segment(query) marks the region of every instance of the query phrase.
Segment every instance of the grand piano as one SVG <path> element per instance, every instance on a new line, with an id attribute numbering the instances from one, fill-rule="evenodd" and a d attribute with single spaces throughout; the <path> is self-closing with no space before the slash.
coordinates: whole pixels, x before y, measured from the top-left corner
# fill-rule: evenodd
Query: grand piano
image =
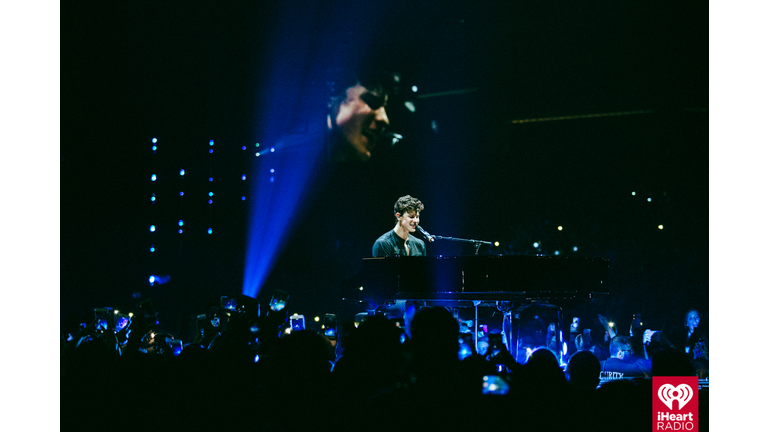
<path id="1" fill-rule="evenodd" d="M 341 289 L 343 299 L 357 302 L 370 313 L 400 301 L 418 301 L 428 305 L 440 305 L 448 307 L 474 307 L 476 313 L 478 306 L 496 307 L 507 314 L 509 331 L 507 331 L 508 345 L 517 344 L 514 328 L 514 314 L 527 306 L 535 303 L 549 305 L 553 307 L 569 309 L 589 300 L 598 294 L 607 294 L 609 262 L 606 258 L 593 258 L 546 256 L 482 255 L 453 257 L 406 257 L 364 258 L 361 270 L 353 277 L 342 282 Z M 477 343 L 477 327 L 474 338 Z"/>

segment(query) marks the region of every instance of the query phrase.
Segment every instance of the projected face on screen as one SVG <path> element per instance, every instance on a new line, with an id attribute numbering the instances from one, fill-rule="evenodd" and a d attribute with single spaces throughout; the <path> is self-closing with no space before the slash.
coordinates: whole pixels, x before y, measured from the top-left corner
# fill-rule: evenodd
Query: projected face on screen
<path id="1" fill-rule="evenodd" d="M 366 161 L 371 158 L 371 154 L 375 147 L 378 140 L 384 132 L 389 123 L 386 110 L 387 95 L 376 91 L 371 91 L 358 84 L 347 89 L 345 98 L 340 104 L 335 117 L 335 121 L 338 131 L 348 148 L 344 155 L 344 159 L 351 160 Z"/>

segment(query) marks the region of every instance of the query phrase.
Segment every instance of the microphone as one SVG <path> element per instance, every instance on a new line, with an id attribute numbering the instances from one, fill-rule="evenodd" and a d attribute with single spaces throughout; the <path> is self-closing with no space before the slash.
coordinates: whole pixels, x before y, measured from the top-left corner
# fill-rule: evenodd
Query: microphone
<path id="1" fill-rule="evenodd" d="M 383 142 L 389 142 L 392 147 L 394 147 L 396 143 L 403 139 L 403 136 L 399 134 L 392 132 L 385 132 L 382 137 L 385 141 Z"/>
<path id="2" fill-rule="evenodd" d="M 426 231 L 419 225 L 416 225 L 417 229 L 426 237 L 429 242 L 434 242 L 435 238 Z"/>

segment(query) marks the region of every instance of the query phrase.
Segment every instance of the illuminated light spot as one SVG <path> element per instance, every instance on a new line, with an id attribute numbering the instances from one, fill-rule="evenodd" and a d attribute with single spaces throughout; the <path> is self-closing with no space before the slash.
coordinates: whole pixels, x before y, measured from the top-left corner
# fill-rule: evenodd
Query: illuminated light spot
<path id="1" fill-rule="evenodd" d="M 562 226 L 558 226 L 557 230 L 558 229 L 560 231 L 564 230 L 563 229 L 563 227 Z"/>
<path id="2" fill-rule="evenodd" d="M 151 177 L 151 181 L 153 181 L 153 182 L 157 180 L 157 176 L 154 174 L 152 174 Z"/>
<path id="3" fill-rule="evenodd" d="M 259 355 L 257 353 L 254 358 L 254 363 L 258 363 L 260 359 Z"/>
<path id="4" fill-rule="evenodd" d="M 363 291 L 364 288 L 362 286 L 358 288 L 360 289 L 358 290 Z"/>
<path id="5" fill-rule="evenodd" d="M 578 251 L 578 247 L 576 246 L 574 246 L 573 249 L 574 252 Z"/>
<path id="6" fill-rule="evenodd" d="M 212 204 L 214 202 L 212 200 L 208 200 L 208 204 Z"/>
<path id="7" fill-rule="evenodd" d="M 181 230 L 180 228 L 178 231 L 179 234 L 182 234 L 183 232 L 182 228 Z"/>
<path id="8" fill-rule="evenodd" d="M 213 146 L 214 144 L 214 140 L 210 140 L 209 142 L 209 146 Z"/>
<path id="9" fill-rule="evenodd" d="M 155 145 L 156 146 L 152 146 L 152 150 L 155 151 L 157 150 L 157 146 Z"/>
<path id="10" fill-rule="evenodd" d="M 178 223 L 179 226 L 183 226 L 184 225 L 183 220 L 179 220 Z"/>
<path id="11" fill-rule="evenodd" d="M 663 225 L 658 225 L 658 229 L 661 230 L 664 228 Z"/>
<path id="12" fill-rule="evenodd" d="M 154 202 L 156 201 L 156 197 L 154 193 L 150 199 L 153 203 Z"/>
<path id="13" fill-rule="evenodd" d="M 256 155 L 254 156 L 259 157 L 260 155 L 260 153 L 258 152 L 254 154 Z"/>
<path id="14" fill-rule="evenodd" d="M 213 153 L 213 149 L 209 149 L 209 154 L 212 154 Z"/>
<path id="15" fill-rule="evenodd" d="M 407 102 L 404 102 L 404 106 L 408 109 L 408 111 L 412 112 L 412 113 L 416 111 L 416 108 L 413 102 L 409 101 L 405 101 Z"/>
<path id="16" fill-rule="evenodd" d="M 245 201 L 244 200 L 247 198 L 245 196 L 241 196 L 241 200 Z"/>
<path id="17" fill-rule="evenodd" d="M 207 232 L 208 234 L 212 234 L 212 228 L 208 228 Z"/>
<path id="18" fill-rule="evenodd" d="M 152 143 L 157 143 L 157 138 L 153 138 L 152 141 Z"/>
<path id="19" fill-rule="evenodd" d="M 211 177 L 209 177 L 208 181 L 211 182 L 213 181 L 213 178 Z"/>
<path id="20" fill-rule="evenodd" d="M 184 192 L 182 191 L 180 191 L 179 194 L 180 196 L 184 196 Z"/>
<path id="21" fill-rule="evenodd" d="M 540 244 L 538 242 L 534 242 L 533 245 L 534 248 L 538 248 Z"/>
<path id="22" fill-rule="evenodd" d="M 319 322 L 320 318 L 321 317 L 317 316 L 314 318 L 315 322 Z"/>
<path id="23" fill-rule="evenodd" d="M 275 171 L 273 167 L 271 170 L 270 168 L 270 173 L 274 173 Z"/>
<path id="24" fill-rule="evenodd" d="M 500 244 L 497 240 L 494 244 L 494 246 L 498 247 Z"/>
<path id="25" fill-rule="evenodd" d="M 647 202 L 651 202 L 652 200 L 653 199 L 649 197 L 648 199 L 647 197 Z"/>
<path id="26" fill-rule="evenodd" d="M 212 191 L 208 193 L 208 196 L 213 196 L 213 192 Z"/>
<path id="27" fill-rule="evenodd" d="M 418 91 L 418 87 L 415 85 L 413 85 L 411 89 L 414 93 Z"/>
<path id="28" fill-rule="evenodd" d="M 150 248 L 150 252 L 155 252 L 155 248 L 153 244 Z"/>
<path id="29" fill-rule="evenodd" d="M 150 232 L 155 232 L 156 228 L 155 225 L 151 225 L 150 228 Z"/>
<path id="30" fill-rule="evenodd" d="M 631 196 L 635 196 L 636 194 L 636 193 L 634 190 L 631 194 L 633 195 Z"/>
<path id="31" fill-rule="evenodd" d="M 242 146 L 242 150 L 246 150 L 247 147 L 246 146 Z"/>
<path id="32" fill-rule="evenodd" d="M 182 176 L 186 175 L 185 174 L 185 170 L 183 169 L 181 169 L 179 174 Z"/>
<path id="33" fill-rule="evenodd" d="M 246 176 L 244 173 L 241 177 L 241 180 L 246 180 Z"/>
<path id="34" fill-rule="evenodd" d="M 554 255 L 558 256 L 560 253 L 557 249 L 555 252 L 554 250 Z"/>
<path id="35" fill-rule="evenodd" d="M 150 276 L 149 279 L 149 283 L 154 283 L 156 279 L 155 276 Z"/>
<path id="36" fill-rule="evenodd" d="M 270 176 L 270 182 L 274 182 L 274 176 Z"/>
<path id="37" fill-rule="evenodd" d="M 610 322 L 608 323 L 609 327 L 613 328 L 614 326 L 614 322 Z"/>
<path id="38" fill-rule="evenodd" d="M 273 148 L 272 146 L 270 149 L 270 152 L 274 152 L 275 150 L 274 146 Z"/>
<path id="39" fill-rule="evenodd" d="M 260 143 L 256 143 L 255 146 L 256 148 L 260 147 Z"/>

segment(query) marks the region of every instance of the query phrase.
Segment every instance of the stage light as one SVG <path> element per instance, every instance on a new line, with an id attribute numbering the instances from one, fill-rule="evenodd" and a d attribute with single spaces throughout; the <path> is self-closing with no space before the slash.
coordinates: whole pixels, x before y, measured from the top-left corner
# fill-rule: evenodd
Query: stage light
<path id="1" fill-rule="evenodd" d="M 209 149 L 209 154 L 212 154 L 213 153 L 213 149 Z"/>
<path id="2" fill-rule="evenodd" d="M 208 196 L 213 196 L 213 192 L 212 191 L 208 193 Z"/>
<path id="3" fill-rule="evenodd" d="M 555 250 L 554 253 L 554 255 L 558 256 L 560 253 L 558 250 Z"/>
<path id="4" fill-rule="evenodd" d="M 212 228 L 208 228 L 207 232 L 208 234 L 212 234 Z"/>
<path id="5" fill-rule="evenodd" d="M 405 101 L 407 102 L 404 102 L 404 106 L 411 112 L 415 112 L 416 108 L 413 102 L 409 101 Z"/>
<path id="6" fill-rule="evenodd" d="M 178 232 L 180 234 L 184 233 L 183 232 L 183 229 L 179 229 Z"/>
<path id="7" fill-rule="evenodd" d="M 155 252 L 155 248 L 154 245 L 151 245 L 150 250 L 150 252 Z"/>
<path id="8" fill-rule="evenodd" d="M 260 359 L 259 355 L 257 353 L 254 358 L 254 363 L 258 363 Z"/>
<path id="9" fill-rule="evenodd" d="M 214 144 L 214 140 L 210 140 L 209 142 L 209 146 L 213 146 Z"/>
<path id="10" fill-rule="evenodd" d="M 209 182 L 212 182 L 213 180 L 212 176 L 211 178 L 210 176 L 208 179 Z"/>
<path id="11" fill-rule="evenodd" d="M 150 225 L 150 232 L 155 232 L 156 228 L 155 225 Z"/>
<path id="12" fill-rule="evenodd" d="M 533 245 L 534 248 L 538 248 L 540 244 L 538 242 L 534 242 Z"/>
<path id="13" fill-rule="evenodd" d="M 663 225 L 658 225 L 658 229 L 661 230 L 664 228 Z"/>
<path id="14" fill-rule="evenodd" d="M 179 194 L 180 196 L 184 196 L 184 192 L 182 191 L 180 191 Z"/>
<path id="15" fill-rule="evenodd" d="M 157 177 L 155 174 L 152 174 L 151 177 L 151 181 L 154 181 L 152 182 L 156 181 Z"/>
<path id="16" fill-rule="evenodd" d="M 256 155 L 254 156 L 259 157 L 260 155 L 260 153 L 258 152 L 254 154 Z"/>
<path id="17" fill-rule="evenodd" d="M 558 226 L 557 230 L 558 229 L 560 231 L 564 230 L 563 229 L 563 227 L 562 226 Z"/>
<path id="18" fill-rule="evenodd" d="M 261 147 L 260 146 L 260 143 L 256 143 L 255 146 L 257 148 Z"/>
<path id="19" fill-rule="evenodd" d="M 157 143 L 157 138 L 153 138 L 152 141 L 152 143 Z"/>
<path id="20" fill-rule="evenodd" d="M 244 200 L 247 198 L 245 196 L 241 196 L 241 200 L 245 201 Z"/>
<path id="21" fill-rule="evenodd" d="M 415 85 L 414 84 L 411 88 L 412 92 L 414 92 L 414 93 L 418 91 L 418 87 Z"/>
<path id="22" fill-rule="evenodd" d="M 157 146 L 155 145 L 153 146 L 152 147 L 153 152 L 157 150 Z"/>
<path id="23" fill-rule="evenodd" d="M 631 194 L 633 195 L 631 196 L 635 196 L 636 194 L 636 193 L 634 190 Z"/>
<path id="24" fill-rule="evenodd" d="M 244 173 L 241 177 L 241 180 L 244 180 L 242 181 L 246 180 L 246 176 Z"/>
<path id="25" fill-rule="evenodd" d="M 213 202 L 213 200 L 208 200 L 208 204 L 212 204 Z"/>
<path id="26" fill-rule="evenodd" d="M 494 246 L 498 247 L 500 244 L 497 240 L 495 243 L 494 241 Z"/>
<path id="27" fill-rule="evenodd" d="M 154 283 L 156 279 L 155 276 L 150 276 L 149 279 L 149 283 L 152 284 Z"/>
<path id="28" fill-rule="evenodd" d="M 156 198 L 155 194 L 152 194 L 151 198 L 149 199 L 153 202 L 157 201 L 156 200 Z"/>
<path id="29" fill-rule="evenodd" d="M 359 286 L 359 290 L 362 291 L 365 289 L 361 286 L 360 288 Z"/>
<path id="30" fill-rule="evenodd" d="M 246 146 L 242 146 L 242 150 L 246 150 Z"/>
<path id="31" fill-rule="evenodd" d="M 184 176 L 185 174 L 185 170 L 183 169 L 181 169 L 179 173 L 181 175 L 179 176 Z"/>
<path id="32" fill-rule="evenodd" d="M 274 173 L 275 171 L 273 167 L 271 170 L 270 168 L 270 173 Z"/>
<path id="33" fill-rule="evenodd" d="M 573 249 L 574 252 L 577 252 L 578 251 L 578 247 L 576 246 L 574 246 Z"/>
<path id="34" fill-rule="evenodd" d="M 275 151 L 275 147 L 271 147 L 270 150 L 270 152 L 274 152 Z"/>
<path id="35" fill-rule="evenodd" d="M 653 199 L 649 197 L 648 199 L 647 197 L 647 202 L 651 202 L 652 200 Z"/>
<path id="36" fill-rule="evenodd" d="M 317 315 L 314 319 L 315 322 L 319 322 L 320 321 L 320 317 L 318 316 Z"/>
<path id="37" fill-rule="evenodd" d="M 178 224 L 180 227 L 184 225 L 183 220 L 179 220 L 178 223 Z"/>
<path id="38" fill-rule="evenodd" d="M 274 176 L 270 176 L 270 182 L 274 182 Z"/>

